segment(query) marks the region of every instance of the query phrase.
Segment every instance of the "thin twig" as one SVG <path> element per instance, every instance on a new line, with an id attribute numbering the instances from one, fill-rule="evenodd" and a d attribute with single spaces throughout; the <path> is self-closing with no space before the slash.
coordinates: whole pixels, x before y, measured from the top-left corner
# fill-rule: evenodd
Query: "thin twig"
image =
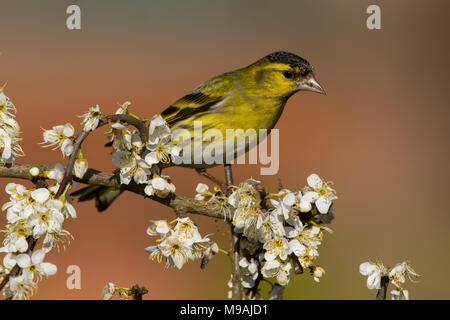
<path id="1" fill-rule="evenodd" d="M 74 142 L 73 147 L 73 151 L 69 158 L 69 160 L 62 180 L 60 186 L 55 195 L 55 198 L 59 198 L 62 194 L 68 184 L 72 181 L 73 177 L 72 173 L 73 171 L 74 165 L 80 149 L 83 142 L 88 136 L 92 131 L 83 131 L 78 134 Z M 137 128 L 141 136 L 142 142 L 145 144 L 148 140 L 148 130 L 144 122 L 133 117 L 129 115 L 121 114 L 117 114 L 113 115 L 110 115 L 100 119 L 99 123 L 95 130 L 111 122 L 120 122 L 133 125 Z"/>
<path id="2" fill-rule="evenodd" d="M 383 276 L 381 279 L 380 288 L 377 293 L 376 298 L 376 300 L 386 300 L 387 289 L 389 282 L 389 277 L 387 276 Z"/>
<path id="3" fill-rule="evenodd" d="M 232 264 L 232 300 L 242 300 L 241 281 L 239 262 L 240 258 L 240 235 L 234 231 L 234 227 L 230 222 L 231 238 L 231 245 L 232 253 L 230 256 Z M 229 187 L 233 185 L 233 179 L 231 165 L 229 164 L 225 164 L 225 172 L 226 182 Z"/>
<path id="4" fill-rule="evenodd" d="M 73 151 L 69 158 L 68 162 L 63 178 L 57 191 L 55 195 L 56 199 L 60 197 L 63 193 L 66 187 L 72 180 L 72 173 L 77 156 L 82 143 L 87 136 L 88 136 L 90 132 L 88 131 L 82 131 L 82 132 L 78 134 L 73 145 Z"/>

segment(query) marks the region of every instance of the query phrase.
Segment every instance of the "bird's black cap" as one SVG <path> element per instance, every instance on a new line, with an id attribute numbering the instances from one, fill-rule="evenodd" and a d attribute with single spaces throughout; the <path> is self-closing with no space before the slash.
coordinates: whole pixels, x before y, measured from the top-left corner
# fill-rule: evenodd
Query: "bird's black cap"
<path id="1" fill-rule="evenodd" d="M 271 62 L 275 62 L 282 63 L 289 65 L 294 68 L 297 67 L 301 70 L 306 74 L 312 72 L 312 67 L 308 61 L 292 53 L 283 51 L 277 51 L 279 52 L 274 52 L 266 56 L 265 59 L 267 59 Z"/>

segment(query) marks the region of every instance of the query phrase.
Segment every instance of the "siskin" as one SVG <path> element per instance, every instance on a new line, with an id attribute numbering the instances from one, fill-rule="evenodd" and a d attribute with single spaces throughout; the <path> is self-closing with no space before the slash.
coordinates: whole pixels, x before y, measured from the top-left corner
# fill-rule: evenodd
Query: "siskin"
<path id="1" fill-rule="evenodd" d="M 264 129 L 268 133 L 273 129 L 281 115 L 287 100 L 295 93 L 301 91 L 310 91 L 325 94 L 324 90 L 314 77 L 312 66 L 308 61 L 292 53 L 280 51 L 268 55 L 246 67 L 214 77 L 206 81 L 164 110 L 161 114 L 168 124 L 172 132 L 182 129 L 187 130 L 191 133 L 191 139 L 182 143 L 188 143 L 193 147 L 196 140 L 203 146 L 215 142 L 203 134 L 194 134 L 194 122 L 201 123 L 202 133 L 209 129 L 217 129 L 225 138 L 227 129 L 233 129 L 242 134 L 249 129 L 254 129 L 257 134 L 252 138 L 259 142 L 259 129 Z M 96 198 L 96 207 L 101 211 L 106 209 L 122 191 L 104 187 L 90 186 L 71 194 L 80 197 L 80 201 Z M 245 148 L 238 149 L 236 143 L 230 144 L 235 150 L 227 150 L 225 143 L 223 149 L 223 163 L 227 163 L 226 154 L 231 154 L 235 158 L 248 151 L 250 146 L 254 146 L 255 142 L 248 138 L 245 144 Z M 193 167 L 201 173 L 207 168 L 218 164 L 205 163 L 195 164 L 191 161 L 192 165 L 182 165 Z M 232 139 L 240 139 L 236 136 Z M 195 154 L 194 149 L 191 154 Z"/>

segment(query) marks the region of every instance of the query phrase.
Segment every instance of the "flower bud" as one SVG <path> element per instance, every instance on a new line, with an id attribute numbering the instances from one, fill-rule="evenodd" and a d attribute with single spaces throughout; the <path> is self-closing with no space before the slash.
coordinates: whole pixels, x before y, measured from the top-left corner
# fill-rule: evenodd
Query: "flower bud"
<path id="1" fill-rule="evenodd" d="M 300 212 L 306 213 L 307 212 L 311 211 L 312 207 L 311 203 L 307 201 L 300 201 L 299 208 L 300 208 Z"/>
<path id="2" fill-rule="evenodd" d="M 315 266 L 317 267 L 314 267 L 313 273 L 314 279 L 316 282 L 320 282 L 320 278 L 325 274 L 325 270 L 321 267 L 319 266 Z"/>
<path id="3" fill-rule="evenodd" d="M 37 167 L 33 167 L 31 168 L 30 168 L 29 172 L 31 176 L 35 177 L 39 175 L 40 172 L 38 168 Z"/>

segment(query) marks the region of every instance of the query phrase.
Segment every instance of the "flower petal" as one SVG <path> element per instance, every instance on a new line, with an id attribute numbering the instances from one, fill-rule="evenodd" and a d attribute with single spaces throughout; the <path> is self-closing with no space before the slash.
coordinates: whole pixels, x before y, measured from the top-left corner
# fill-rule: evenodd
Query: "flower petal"
<path id="1" fill-rule="evenodd" d="M 375 271 L 376 267 L 375 265 L 369 262 L 365 262 L 361 264 L 359 269 L 361 274 L 365 276 L 367 276 L 371 274 Z"/>
<path id="2" fill-rule="evenodd" d="M 378 272 L 374 272 L 368 277 L 367 281 L 367 285 L 368 289 L 380 289 L 381 281 L 381 274 Z"/>
<path id="3" fill-rule="evenodd" d="M 44 260 L 46 253 L 43 249 L 41 249 L 34 252 L 31 257 L 31 262 L 32 260 L 33 264 L 39 264 Z"/>
<path id="4" fill-rule="evenodd" d="M 283 203 L 288 206 L 292 206 L 294 204 L 295 200 L 295 194 L 293 193 L 288 193 L 283 199 Z"/>
<path id="5" fill-rule="evenodd" d="M 21 254 L 16 257 L 17 265 L 18 263 L 19 267 L 24 269 L 25 268 L 29 267 L 31 264 L 31 259 L 29 255 L 27 254 Z"/>
<path id="6" fill-rule="evenodd" d="M 322 187 L 323 186 L 323 182 L 317 174 L 310 174 L 312 175 L 308 176 L 307 181 L 309 186 L 314 189 L 318 189 Z"/>
<path id="7" fill-rule="evenodd" d="M 57 270 L 57 266 L 51 263 L 44 263 L 46 262 L 42 263 L 41 262 L 40 266 L 42 269 L 42 271 L 45 275 L 50 276 L 56 274 Z"/>
<path id="8" fill-rule="evenodd" d="M 315 203 L 318 210 L 321 214 L 325 214 L 329 212 L 328 211 L 332 203 L 333 202 L 329 199 L 328 198 L 320 197 Z"/>
<path id="9" fill-rule="evenodd" d="M 312 203 L 316 201 L 319 197 L 318 193 L 313 191 L 308 191 L 310 192 L 306 192 L 302 199 L 303 201 L 307 201 Z"/>
<path id="10" fill-rule="evenodd" d="M 49 190 L 45 188 L 39 188 L 31 193 L 31 197 L 37 202 L 42 203 L 46 202 L 49 198 L 50 194 Z"/>

